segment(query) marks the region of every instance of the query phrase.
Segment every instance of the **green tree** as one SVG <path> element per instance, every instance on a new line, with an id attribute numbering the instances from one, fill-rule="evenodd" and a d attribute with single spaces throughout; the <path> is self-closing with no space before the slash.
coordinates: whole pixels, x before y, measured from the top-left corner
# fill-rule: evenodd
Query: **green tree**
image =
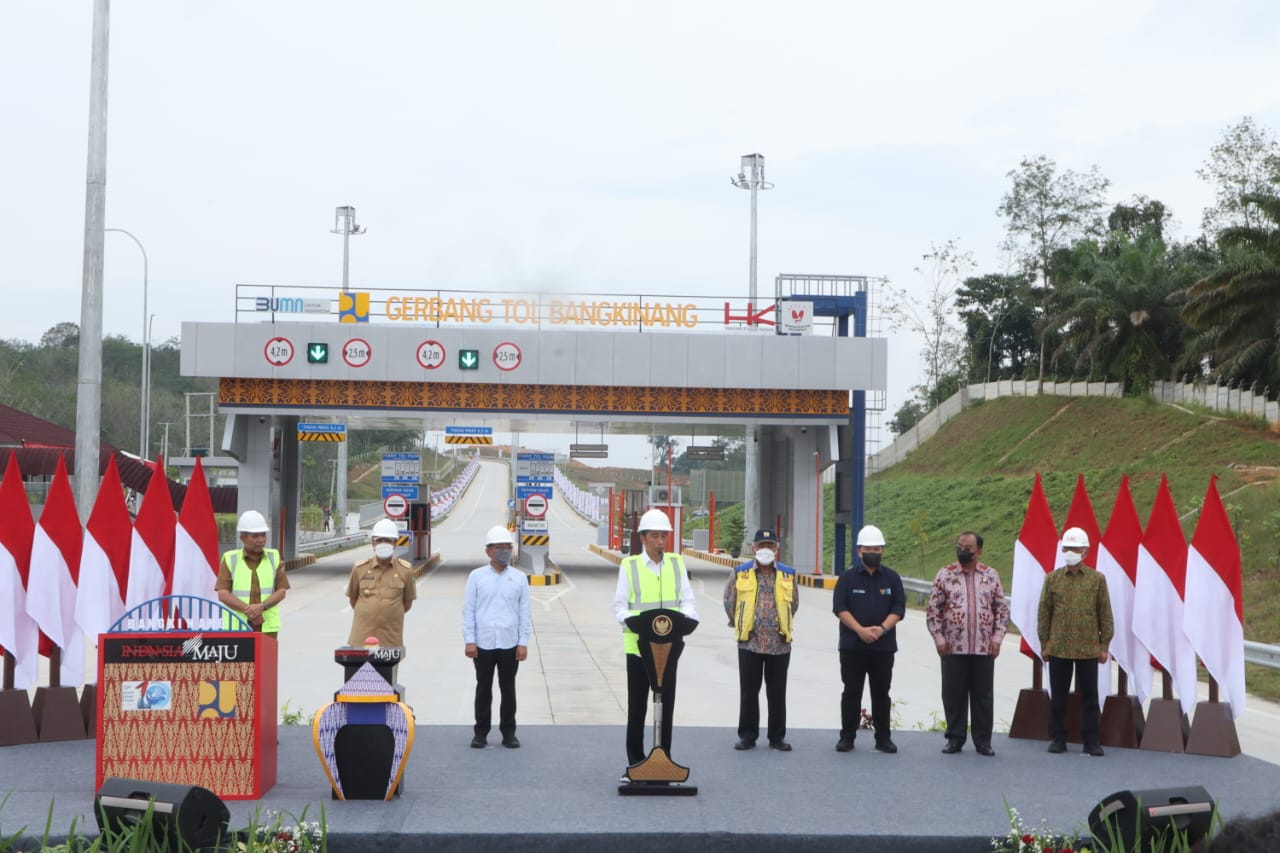
<path id="1" fill-rule="evenodd" d="M 901 435 L 915 426 L 926 413 L 926 410 L 919 400 L 914 398 L 904 402 L 887 425 L 891 432 L 895 435 Z"/>
<path id="2" fill-rule="evenodd" d="M 1260 210 L 1246 201 L 1246 196 L 1274 193 L 1275 183 L 1280 180 L 1280 145 L 1271 131 L 1257 125 L 1250 116 L 1244 116 L 1238 124 L 1228 127 L 1217 144 L 1212 147 L 1208 158 L 1196 174 L 1214 188 L 1216 199 L 1215 203 L 1203 211 L 1202 224 L 1206 236 L 1212 239 L 1229 227 L 1266 228 L 1266 219 Z"/>
<path id="3" fill-rule="evenodd" d="M 939 387 L 945 384 L 956 386 L 965 373 L 966 355 L 963 336 L 956 323 L 956 292 L 963 275 L 975 266 L 971 253 L 959 249 L 957 240 L 951 239 L 940 245 L 934 244 L 922 257 L 923 264 L 914 270 L 925 280 L 923 298 L 900 288 L 889 288 L 886 315 L 895 326 L 907 328 L 925 341 L 919 353 L 926 371 L 921 387 L 921 399 L 927 401 L 937 397 Z"/>
<path id="4" fill-rule="evenodd" d="M 1196 282 L 1187 291 L 1181 316 L 1196 335 L 1189 344 L 1183 365 L 1198 374 L 1280 387 L 1280 196 L 1250 194 L 1243 197 L 1242 204 L 1256 209 L 1256 218 L 1268 224 L 1261 226 L 1237 225 L 1228 227 L 1219 234 L 1218 243 L 1225 253 L 1225 261 L 1219 269 Z"/>
<path id="5" fill-rule="evenodd" d="M 997 379 L 1023 376 L 1029 365 L 1035 362 L 1038 343 L 1036 330 L 1037 312 L 1033 303 L 1031 278 L 1027 275 L 986 274 L 981 276 L 967 278 L 957 291 L 955 304 L 965 326 L 964 335 L 968 348 L 969 382 L 987 382 Z"/>

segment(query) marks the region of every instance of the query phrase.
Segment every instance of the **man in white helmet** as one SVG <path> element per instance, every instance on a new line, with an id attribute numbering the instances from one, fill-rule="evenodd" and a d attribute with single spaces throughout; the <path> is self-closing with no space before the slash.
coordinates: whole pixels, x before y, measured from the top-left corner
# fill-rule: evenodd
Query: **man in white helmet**
<path id="1" fill-rule="evenodd" d="M 485 748 L 491 725 L 493 675 L 496 668 L 500 692 L 499 727 L 504 748 L 520 748 L 520 742 L 516 735 L 516 675 L 519 663 L 526 660 L 531 630 L 530 592 L 528 577 L 523 571 L 511 567 L 515 543 L 510 531 L 501 525 L 490 528 L 486 536 L 485 551 L 489 561 L 468 574 L 462 611 L 462 628 L 465 656 L 474 660 L 477 682 L 474 705 L 475 719 L 471 748 Z"/>
<path id="2" fill-rule="evenodd" d="M 698 620 L 694 596 L 682 556 L 668 550 L 673 529 L 669 518 L 661 510 L 651 509 L 641 516 L 637 529 L 643 548 L 641 553 L 626 557 L 620 563 L 614 602 L 615 618 L 622 625 L 628 684 L 628 710 L 626 744 L 629 766 L 644 761 L 644 729 L 650 698 L 649 680 L 639 652 L 637 635 L 625 626 L 625 619 L 646 610 L 664 608 L 676 610 L 693 620 Z M 674 668 L 667 673 L 662 688 L 663 716 L 659 745 L 670 755 L 676 676 Z"/>
<path id="3" fill-rule="evenodd" d="M 869 680 L 875 749 L 884 753 L 897 753 L 897 748 L 891 738 L 891 706 L 890 689 L 897 646 L 895 626 L 905 616 L 905 592 L 899 574 L 881 563 L 886 540 L 878 527 L 867 525 L 859 531 L 856 542 L 860 566 L 852 567 L 840 575 L 833 594 L 833 611 L 839 621 L 839 653 L 843 691 L 841 701 L 841 729 L 836 751 L 850 752 L 861 724 L 861 700 L 864 684 Z"/>
<path id="4" fill-rule="evenodd" d="M 393 555 L 400 531 L 392 520 L 382 519 L 373 526 L 370 534 L 375 556 L 359 561 L 353 566 L 346 593 L 354 611 L 348 645 L 364 645 L 367 638 L 375 637 L 381 646 L 404 646 L 404 615 L 410 610 L 416 597 L 416 584 L 411 564 Z"/>
<path id="5" fill-rule="evenodd" d="M 215 588 L 220 602 L 230 609 L 238 612 L 254 631 L 277 637 L 280 629 L 279 604 L 284 600 L 289 584 L 278 550 L 265 548 L 269 527 L 262 513 L 249 509 L 238 518 L 237 529 L 241 547 L 223 554 L 220 561 Z M 229 629 L 233 626 L 231 616 L 224 618 L 224 627 Z"/>
<path id="6" fill-rule="evenodd" d="M 1092 756 L 1104 755 L 1099 739 L 1098 663 L 1106 663 L 1114 629 L 1111 605 L 1105 575 L 1085 565 L 1090 546 L 1087 532 L 1077 527 L 1064 530 L 1061 546 L 1065 565 L 1045 577 L 1038 608 L 1037 629 L 1043 655 L 1048 662 L 1051 698 L 1051 741 L 1048 752 L 1065 753 L 1067 734 L 1065 724 L 1066 709 L 1073 673 L 1082 708 L 1081 736 L 1084 743 L 1083 752 Z"/>

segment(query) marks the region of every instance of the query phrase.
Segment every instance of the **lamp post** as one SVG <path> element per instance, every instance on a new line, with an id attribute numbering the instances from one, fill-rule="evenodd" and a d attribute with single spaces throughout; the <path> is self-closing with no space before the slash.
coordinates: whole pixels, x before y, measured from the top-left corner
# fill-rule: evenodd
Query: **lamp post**
<path id="1" fill-rule="evenodd" d="M 348 463 L 348 443 L 350 436 L 349 430 L 345 440 L 338 443 L 335 474 L 337 475 L 336 494 L 333 509 L 333 532 L 339 536 L 346 533 Z M 335 223 L 331 233 L 342 234 L 343 240 L 342 293 L 349 293 L 349 236 L 364 234 L 367 229 L 356 224 L 356 212 L 353 206 L 345 205 L 335 208 Z"/>
<path id="2" fill-rule="evenodd" d="M 737 188 L 751 191 L 749 276 L 749 296 L 748 313 L 749 317 L 756 309 L 757 293 L 757 197 L 759 191 L 771 189 L 775 186 L 764 178 L 764 156 L 757 152 L 740 157 L 740 171 L 730 182 Z M 748 424 L 745 431 L 744 512 L 744 527 L 749 537 L 758 526 L 759 504 L 757 477 L 758 460 L 757 455 L 758 434 L 756 425 Z M 748 331 L 753 327 L 748 322 Z"/>
<path id="3" fill-rule="evenodd" d="M 148 313 L 149 263 L 145 248 L 139 239 L 125 228 L 105 228 L 104 231 L 121 233 L 130 238 L 140 249 L 144 263 L 143 286 L 143 318 L 140 399 L 140 457 L 144 459 L 148 457 L 149 447 L 150 347 L 150 318 Z"/>

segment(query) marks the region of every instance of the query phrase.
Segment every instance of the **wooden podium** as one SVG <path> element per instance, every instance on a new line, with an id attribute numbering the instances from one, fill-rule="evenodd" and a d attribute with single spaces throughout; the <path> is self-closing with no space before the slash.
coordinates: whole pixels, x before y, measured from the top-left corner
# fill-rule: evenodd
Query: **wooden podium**
<path id="1" fill-rule="evenodd" d="M 277 640 L 272 636 L 246 631 L 163 631 L 107 633 L 99 636 L 96 768 L 95 789 L 109 776 L 199 786 L 225 799 L 259 799 L 275 784 L 277 776 Z"/>
<path id="2" fill-rule="evenodd" d="M 675 610 L 661 608 L 644 611 L 625 620 L 627 627 L 637 634 L 640 655 L 645 667 L 653 697 L 653 745 L 648 756 L 642 761 L 627 768 L 624 777 L 628 781 L 618 786 L 619 795 L 697 795 L 697 787 L 683 784 L 688 779 L 689 769 L 674 762 L 660 744 L 660 735 L 665 711 L 662 699 L 662 687 L 666 678 L 673 677 L 684 645 L 684 637 L 696 629 L 698 622 Z"/>

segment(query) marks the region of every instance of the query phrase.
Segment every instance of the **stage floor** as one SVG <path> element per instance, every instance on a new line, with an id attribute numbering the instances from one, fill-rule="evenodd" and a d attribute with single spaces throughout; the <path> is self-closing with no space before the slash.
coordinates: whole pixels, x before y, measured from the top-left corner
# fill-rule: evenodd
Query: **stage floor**
<path id="1" fill-rule="evenodd" d="M 515 851 L 626 849 L 630 851 L 731 850 L 749 841 L 753 852 L 824 850 L 856 840 L 859 851 L 988 851 L 990 838 L 1007 832 L 1006 801 L 1029 822 L 1068 832 L 1083 830 L 1088 813 L 1100 798 L 1120 790 L 1202 785 L 1218 801 L 1223 819 L 1280 809 L 1280 766 L 1245 756 L 1229 759 L 1112 749 L 1103 758 L 1045 753 L 1046 743 L 995 736 L 995 758 L 980 757 L 969 747 L 957 756 L 942 755 L 942 735 L 911 730 L 895 733 L 898 755 L 875 753 L 869 731 L 859 737 L 853 753 L 835 753 L 835 731 L 799 730 L 787 735 L 795 751 L 735 751 L 733 729 L 676 727 L 672 758 L 691 768 L 690 783 L 700 788 L 696 797 L 619 797 L 616 786 L 624 768 L 623 729 L 617 726 L 522 726 L 520 750 L 502 749 L 494 732 L 487 750 L 471 750 L 469 726 L 419 726 L 404 780 L 404 796 L 391 802 L 333 802 L 307 727 L 280 728 L 280 779 L 263 800 L 229 802 L 233 828 L 246 826 L 260 808 L 315 819 L 324 809 L 332 851 L 502 850 Z M 0 748 L 0 833 L 5 838 L 25 827 L 28 837 L 43 834 L 52 801 L 51 838 L 64 837 L 73 822 L 93 829 L 94 743 L 90 740 Z"/>

